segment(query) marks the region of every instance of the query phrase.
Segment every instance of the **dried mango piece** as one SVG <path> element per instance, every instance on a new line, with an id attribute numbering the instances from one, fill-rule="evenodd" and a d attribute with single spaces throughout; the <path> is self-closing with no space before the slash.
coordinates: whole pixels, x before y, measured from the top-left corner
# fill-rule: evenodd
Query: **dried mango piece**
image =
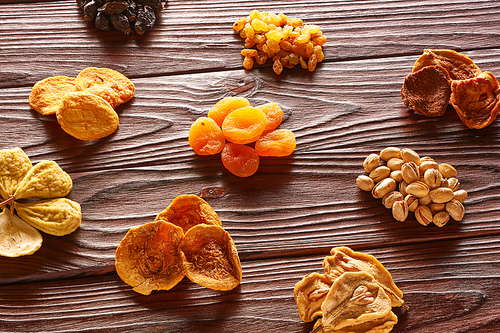
<path id="1" fill-rule="evenodd" d="M 29 103 L 32 108 L 43 115 L 55 114 L 60 100 L 66 93 L 74 92 L 78 90 L 75 83 L 75 78 L 64 76 L 53 76 L 55 77 L 50 77 L 37 82 L 33 87 L 29 97 Z"/>
<path id="2" fill-rule="evenodd" d="M 210 225 L 200 224 L 191 228 L 185 235 L 179 246 L 184 255 L 186 262 L 186 275 L 191 281 L 211 289 L 225 291 L 230 290 L 238 286 L 242 279 L 242 272 L 237 250 L 231 237 L 222 227 L 215 225 Z"/>
<path id="3" fill-rule="evenodd" d="M 477 77 L 469 79 L 453 81 L 451 87 L 451 95 L 450 102 L 454 107 L 463 123 L 470 128 L 475 129 L 481 129 L 491 124 L 496 118 L 500 110 L 500 96 L 499 83 L 493 74 L 489 72 L 485 72 Z"/>
<path id="4" fill-rule="evenodd" d="M 64 171 L 60 167 L 55 161 L 41 161 L 30 169 L 23 180 L 19 185 L 14 194 L 15 199 L 36 198 L 42 198 L 46 199 L 66 196 L 72 189 L 72 178 Z"/>
<path id="5" fill-rule="evenodd" d="M 8 257 L 16 257 L 33 254 L 36 251 L 41 247 L 43 239 L 40 233 L 34 228 L 9 211 L 9 209 L 4 208 L 2 213 L 0 213 L 0 255 Z"/>
<path id="6" fill-rule="evenodd" d="M 426 49 L 422 55 L 417 59 L 412 70 L 413 73 L 425 67 L 429 66 L 438 65 L 444 68 L 448 72 L 449 76 L 452 80 L 462 80 L 478 76 L 481 72 L 480 68 L 468 57 L 453 50 L 432 50 Z"/>
<path id="7" fill-rule="evenodd" d="M 81 91 L 64 95 L 62 100 L 56 113 L 57 119 L 63 130 L 74 137 L 81 140 L 93 140 L 105 137 L 113 133 L 117 129 L 119 122 L 118 116 L 110 104 L 100 97 L 85 91 Z"/>
<path id="8" fill-rule="evenodd" d="M 58 199 L 53 199 L 24 203 L 20 203 L 14 202 L 13 205 L 18 215 L 32 226 L 48 234 L 57 236 L 61 236 L 69 234 L 76 230 L 81 225 L 81 207 L 77 202 L 64 198 L 56 198 Z"/>
<path id="9" fill-rule="evenodd" d="M 222 222 L 216 213 L 206 201 L 195 195 L 178 195 L 166 209 L 158 214 L 155 220 L 164 220 L 182 228 L 185 233 L 194 226 L 200 224 L 205 224 L 222 226 Z"/>
<path id="10" fill-rule="evenodd" d="M 323 264 L 325 275 L 329 280 L 333 282 L 346 272 L 356 272 L 363 271 L 372 275 L 388 295 L 391 300 L 393 307 L 398 307 L 404 305 L 403 294 L 399 288 L 394 283 L 391 275 L 379 261 L 373 256 L 359 252 L 356 252 L 347 247 L 337 247 L 330 250 L 332 255 L 333 256 L 328 256 L 324 259 Z"/>
<path id="11" fill-rule="evenodd" d="M 169 290 L 179 283 L 185 275 L 185 266 L 182 252 L 179 249 L 179 244 L 184 235 L 182 229 L 170 223 L 160 220 L 131 228 L 122 240 L 117 248 L 115 256 L 115 267 L 118 275 L 123 281 L 133 287 L 133 290 L 144 295 L 148 295 L 154 290 Z"/>
<path id="12" fill-rule="evenodd" d="M 305 276 L 302 280 L 295 284 L 294 289 L 294 298 L 298 308 L 301 320 L 307 322 L 311 322 L 317 317 L 322 316 L 321 306 L 325 299 L 331 287 L 331 282 L 323 275 L 315 272 Z"/>
<path id="13" fill-rule="evenodd" d="M 122 74 L 114 70 L 106 68 L 100 68 L 90 67 L 81 71 L 77 76 L 75 80 L 76 85 L 79 90 L 85 90 L 104 99 L 114 108 L 121 104 L 126 102 L 133 98 L 135 91 L 135 86 L 129 79 Z"/>
<path id="14" fill-rule="evenodd" d="M 21 182 L 32 167 L 32 164 L 29 158 L 22 149 L 18 148 L 7 150 L 0 150 L 0 196 L 6 200 L 12 197 Z"/>

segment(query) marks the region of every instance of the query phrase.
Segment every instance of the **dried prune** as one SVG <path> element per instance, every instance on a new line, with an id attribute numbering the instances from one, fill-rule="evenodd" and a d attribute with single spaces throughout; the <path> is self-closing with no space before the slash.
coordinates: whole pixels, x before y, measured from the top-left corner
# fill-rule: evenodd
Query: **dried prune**
<path id="1" fill-rule="evenodd" d="M 105 13 L 101 12 L 98 12 L 96 17 L 95 20 L 95 26 L 99 29 L 104 31 L 108 31 L 111 30 L 112 27 L 108 17 Z"/>
<path id="2" fill-rule="evenodd" d="M 153 9 L 148 5 L 144 5 L 143 8 L 139 7 L 136 17 L 134 26 L 136 33 L 140 35 L 144 35 L 148 31 L 152 29 L 155 23 L 156 19 L 155 13 Z"/>
<path id="3" fill-rule="evenodd" d="M 163 5 L 161 0 L 137 0 L 137 3 L 142 5 L 151 7 L 154 11 L 160 11 L 163 9 Z"/>
<path id="4" fill-rule="evenodd" d="M 99 7 L 99 3 L 97 1 L 93 0 L 91 0 L 91 1 L 85 4 L 82 9 L 83 10 L 84 18 L 85 21 L 90 22 L 94 20 L 97 14 L 97 11 Z"/>
<path id="5" fill-rule="evenodd" d="M 468 57 L 453 50 L 432 50 L 426 49 L 420 57 L 416 61 L 412 70 L 413 73 L 425 67 L 429 66 L 438 65 L 445 69 L 448 73 L 450 78 L 453 80 L 461 80 L 471 78 L 478 76 L 481 72 L 480 68 Z"/>
<path id="6" fill-rule="evenodd" d="M 127 35 L 129 35 L 132 31 L 128 17 L 124 14 L 111 14 L 110 16 L 109 14 L 109 19 L 113 27 L 117 30 L 122 32 Z"/>
<path id="7" fill-rule="evenodd" d="M 129 7 L 129 4 L 125 1 L 111 1 L 107 2 L 97 10 L 100 12 L 102 12 L 106 14 L 119 14 Z"/>

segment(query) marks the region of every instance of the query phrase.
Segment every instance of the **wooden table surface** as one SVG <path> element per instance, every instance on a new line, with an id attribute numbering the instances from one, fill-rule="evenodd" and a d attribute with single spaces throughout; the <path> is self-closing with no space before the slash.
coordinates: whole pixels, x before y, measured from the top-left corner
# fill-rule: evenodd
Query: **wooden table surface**
<path id="1" fill-rule="evenodd" d="M 451 107 L 443 118 L 424 118 L 405 108 L 399 93 L 404 79 L 424 49 L 454 49 L 472 58 L 479 67 L 500 77 L 500 2 L 491 0 L 415 1 L 382 0 L 378 1 L 291 1 L 169 0 L 152 31 L 142 36 L 100 31 L 84 20 L 75 0 L 1 0 L 0 11 L 0 150 L 21 147 L 33 161 L 54 160 L 73 178 L 74 186 L 68 197 L 82 204 L 82 226 L 69 236 L 57 237 L 43 234 L 44 244 L 35 254 L 17 258 L 0 257 L 0 332 L 310 332 L 313 324 L 301 322 L 293 297 L 293 287 L 305 274 L 322 271 L 322 260 L 333 246 L 346 246 L 375 256 L 389 269 L 410 310 L 394 309 L 399 321 L 392 332 L 499 332 L 500 326 L 500 120 L 481 130 L 467 129 Z M 114 271 L 114 253 L 128 229 L 151 221 L 180 194 L 199 194 L 215 209 L 236 244 L 242 264 L 243 281 L 236 289 L 226 292 L 210 290 L 184 279 L 173 289 L 144 296 L 133 291 Z M 461 187 L 469 193 L 464 220 L 441 227 L 422 226 L 412 217 L 401 224 L 377 200 L 354 184 L 366 156 L 389 146 L 406 147 L 457 167 Z M 187 141 L 190 124 L 225 96 L 243 96 L 254 105 L 270 102 L 279 103 L 286 115 L 282 126 L 295 132 L 298 147 L 291 157 L 262 159 L 258 172 L 250 178 L 239 178 L 224 170 L 219 156 L 196 156 Z M 121 121 L 117 132 L 104 139 L 84 142 L 70 137 L 61 129 L 54 116 L 42 116 L 29 107 L 28 98 L 35 81 L 58 75 L 75 76 L 85 67 L 108 67 L 119 71 L 131 79 L 137 88 L 133 100 L 116 108 Z M 319 26 L 328 39 L 324 47 L 325 59 L 312 74 L 302 68 L 286 69 L 277 77 L 269 64 L 247 71 L 242 68 L 242 39 L 232 30 L 232 24 L 255 9 L 294 16 Z"/>

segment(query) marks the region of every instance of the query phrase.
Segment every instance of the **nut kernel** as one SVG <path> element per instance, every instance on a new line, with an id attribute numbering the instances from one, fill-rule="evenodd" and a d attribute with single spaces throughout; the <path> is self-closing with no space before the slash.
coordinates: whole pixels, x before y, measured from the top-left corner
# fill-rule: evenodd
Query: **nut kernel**
<path id="1" fill-rule="evenodd" d="M 398 186 L 399 192 L 400 192 L 405 196 L 407 195 L 406 188 L 408 185 L 404 180 L 400 182 Z"/>
<path id="2" fill-rule="evenodd" d="M 460 184 L 457 178 L 452 177 L 452 178 L 447 179 L 448 182 L 447 187 L 453 190 L 454 192 L 458 190 Z"/>
<path id="3" fill-rule="evenodd" d="M 438 187 L 442 185 L 442 181 L 443 181 L 441 173 L 436 169 L 429 169 L 425 171 L 424 176 L 424 182 L 428 185 L 430 189 L 433 189 Z"/>
<path id="4" fill-rule="evenodd" d="M 445 204 L 443 203 L 433 203 L 429 205 L 428 206 L 433 214 L 436 214 L 445 211 Z"/>
<path id="5" fill-rule="evenodd" d="M 389 167 L 392 171 L 399 170 L 400 170 L 402 166 L 405 162 L 402 159 L 398 158 L 392 158 L 387 161 L 387 167 Z"/>
<path id="6" fill-rule="evenodd" d="M 441 163 L 443 164 L 439 164 L 439 170 L 443 177 L 446 178 L 457 177 L 457 172 L 455 168 L 449 164 L 445 163 Z"/>
<path id="7" fill-rule="evenodd" d="M 365 171 L 369 173 L 375 169 L 376 168 L 377 168 L 380 162 L 380 157 L 376 154 L 371 154 L 367 156 L 363 163 L 363 167 Z"/>
<path id="8" fill-rule="evenodd" d="M 420 163 L 420 158 L 418 154 L 413 150 L 409 148 L 405 148 L 401 151 L 401 155 L 402 159 L 406 162 L 412 161 L 416 163 L 418 166 Z"/>
<path id="9" fill-rule="evenodd" d="M 434 203 L 445 203 L 453 199 L 453 192 L 450 188 L 444 187 L 440 187 L 438 188 L 434 189 L 429 192 L 429 195 L 431 199 Z"/>
<path id="10" fill-rule="evenodd" d="M 454 200 L 458 200 L 459 202 L 464 203 L 466 199 L 468 196 L 467 192 L 464 190 L 457 190 L 459 191 L 455 191 L 454 194 L 453 198 Z"/>
<path id="11" fill-rule="evenodd" d="M 434 161 L 422 161 L 422 158 L 419 166 L 420 170 L 420 173 L 423 174 L 429 169 L 433 169 L 438 170 L 438 164 Z"/>
<path id="12" fill-rule="evenodd" d="M 446 206 L 446 212 L 448 212 L 451 217 L 456 221 L 461 221 L 463 218 L 465 213 L 465 209 L 463 205 L 457 200 L 453 199 L 447 203 Z"/>
<path id="13" fill-rule="evenodd" d="M 433 217 L 433 222 L 436 226 L 441 227 L 442 227 L 448 223 L 450 216 L 446 211 L 443 211 L 438 213 Z"/>
<path id="14" fill-rule="evenodd" d="M 408 206 L 406 201 L 402 200 L 393 203 L 392 210 L 392 214 L 394 218 L 398 221 L 402 222 L 405 221 L 408 216 Z"/>
<path id="15" fill-rule="evenodd" d="M 391 171 L 388 167 L 384 166 L 381 166 L 376 168 L 370 172 L 369 177 L 372 178 L 375 183 L 380 181 L 388 177 L 389 177 Z"/>
<path id="16" fill-rule="evenodd" d="M 395 181 L 399 183 L 399 182 L 403 181 L 402 172 L 399 170 L 395 170 L 390 173 L 390 178 L 394 179 Z"/>
<path id="17" fill-rule="evenodd" d="M 425 226 L 429 225 L 433 220 L 433 216 L 431 210 L 426 206 L 418 206 L 414 213 L 416 218 L 419 223 Z"/>
<path id="18" fill-rule="evenodd" d="M 393 158 L 401 158 L 401 151 L 399 148 L 393 147 L 387 147 L 380 152 L 380 156 L 382 160 L 387 161 L 388 161 Z"/>
<path id="19" fill-rule="evenodd" d="M 391 209 L 393 206 L 394 202 L 399 201 L 404 199 L 404 197 L 400 192 L 396 191 L 392 191 L 388 193 L 382 198 L 382 203 L 387 209 Z"/>
<path id="20" fill-rule="evenodd" d="M 373 189 L 374 185 L 374 181 L 369 177 L 364 175 L 361 175 L 357 177 L 356 182 L 359 188 L 364 191 L 370 191 Z"/>
<path id="21" fill-rule="evenodd" d="M 432 202 L 432 201 L 429 195 L 426 195 L 426 196 L 419 198 L 418 197 L 419 203 L 419 205 L 423 206 L 427 206 L 431 204 Z"/>
<path id="22" fill-rule="evenodd" d="M 411 161 L 410 162 L 406 162 L 402 165 L 401 169 L 402 175 L 403 178 L 406 183 L 410 184 L 420 179 L 420 173 L 418 165 L 415 162 Z"/>
<path id="23" fill-rule="evenodd" d="M 428 194 L 429 194 L 429 187 L 424 182 L 420 181 L 415 181 L 407 186 L 406 189 L 406 193 L 409 194 L 413 195 L 419 198 L 424 197 Z"/>
<path id="24" fill-rule="evenodd" d="M 396 186 L 396 182 L 392 179 L 390 178 L 386 178 L 376 184 L 372 190 L 371 194 L 372 193 L 373 197 L 378 198 L 382 198 L 388 193 L 395 190 Z"/>
<path id="25" fill-rule="evenodd" d="M 412 212 L 414 212 L 418 206 L 419 205 L 419 201 L 417 197 L 413 195 L 409 194 L 404 199 L 406 202 L 408 206 L 408 210 Z"/>

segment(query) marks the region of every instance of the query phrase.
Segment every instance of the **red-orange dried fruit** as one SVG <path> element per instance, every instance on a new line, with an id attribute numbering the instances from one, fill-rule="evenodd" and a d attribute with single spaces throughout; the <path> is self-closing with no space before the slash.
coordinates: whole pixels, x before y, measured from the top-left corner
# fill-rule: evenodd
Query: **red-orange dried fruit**
<path id="1" fill-rule="evenodd" d="M 189 132 L 189 144 L 198 155 L 212 155 L 221 152 L 225 143 L 225 139 L 221 129 L 213 119 L 205 117 L 199 117 L 192 125 Z"/>
<path id="2" fill-rule="evenodd" d="M 37 82 L 33 87 L 29 97 L 29 103 L 32 108 L 43 115 L 47 115 L 56 113 L 60 99 L 68 93 L 77 91 L 77 88 L 75 84 L 75 78 L 63 76 L 53 76 L 55 77 L 50 77 Z"/>
<path id="3" fill-rule="evenodd" d="M 199 224 L 193 227 L 186 233 L 184 238 L 180 243 L 179 247 L 185 258 L 186 275 L 191 281 L 211 289 L 225 291 L 233 289 L 238 286 L 242 279 L 242 274 L 241 265 L 235 244 L 229 234 L 220 226 Z"/>
<path id="4" fill-rule="evenodd" d="M 481 71 L 470 58 L 453 50 L 432 50 L 426 49 L 422 55 L 415 62 L 412 72 L 415 72 L 425 67 L 429 66 L 438 65 L 444 68 L 448 72 L 449 76 L 452 80 L 461 80 L 475 77 L 479 75 Z"/>
<path id="5" fill-rule="evenodd" d="M 266 115 L 267 123 L 265 128 L 264 131 L 268 131 L 276 129 L 281 123 L 282 121 L 283 116 L 283 112 L 281 108 L 278 104 L 274 103 L 268 103 L 262 105 L 256 106 L 256 108 L 262 111 Z"/>
<path id="6" fill-rule="evenodd" d="M 401 91 L 402 100 L 406 106 L 421 115 L 434 117 L 444 115 L 448 105 L 451 93 L 451 81 L 446 70 L 440 66 L 429 66 L 421 69 L 406 76 Z"/>
<path id="7" fill-rule="evenodd" d="M 296 146 L 296 142 L 295 137 L 292 131 L 285 129 L 277 129 L 263 135 L 256 141 L 255 145 L 255 149 L 259 156 L 268 156 L 279 157 L 288 156 L 294 152 Z"/>
<path id="8" fill-rule="evenodd" d="M 208 113 L 208 117 L 213 119 L 217 124 L 217 125 L 221 126 L 226 116 L 235 110 L 243 107 L 250 106 L 249 102 L 246 98 L 240 97 L 233 97 L 229 96 L 224 98 L 215 105 Z"/>
<path id="9" fill-rule="evenodd" d="M 247 106 L 236 110 L 227 115 L 222 125 L 222 130 L 224 135 L 227 140 L 233 142 L 233 143 L 244 144 L 255 142 L 262 134 L 266 126 L 267 122 L 266 115 L 260 110 L 251 106 Z"/>
<path id="10" fill-rule="evenodd" d="M 240 177 L 248 177 L 254 174 L 258 170 L 260 159 L 259 161 L 259 156 L 255 150 L 251 147 L 243 145 L 232 143 L 227 143 L 221 153 L 222 162 L 225 168 L 233 174 Z"/>
<path id="11" fill-rule="evenodd" d="M 454 107 L 463 123 L 470 128 L 475 129 L 481 129 L 491 124 L 496 118 L 500 110 L 499 83 L 493 74 L 489 72 L 484 72 L 479 76 L 474 78 L 463 80 L 456 80 L 451 83 L 451 93 L 450 102 Z"/>

